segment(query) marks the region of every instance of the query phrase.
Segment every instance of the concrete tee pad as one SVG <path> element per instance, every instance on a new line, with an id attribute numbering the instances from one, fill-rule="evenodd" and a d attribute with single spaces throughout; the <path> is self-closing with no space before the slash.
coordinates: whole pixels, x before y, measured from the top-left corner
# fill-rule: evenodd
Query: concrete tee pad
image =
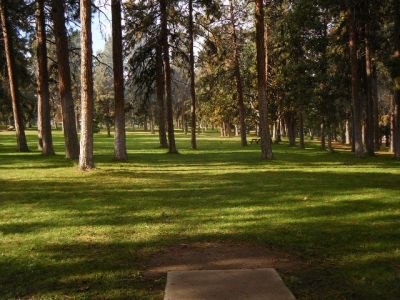
<path id="1" fill-rule="evenodd" d="M 278 273 L 272 268 L 265 268 L 261 269 L 216 270 L 184 271 L 177 271 L 168 273 L 164 300 L 265 300 L 295 300 L 295 297 L 285 285 Z"/>

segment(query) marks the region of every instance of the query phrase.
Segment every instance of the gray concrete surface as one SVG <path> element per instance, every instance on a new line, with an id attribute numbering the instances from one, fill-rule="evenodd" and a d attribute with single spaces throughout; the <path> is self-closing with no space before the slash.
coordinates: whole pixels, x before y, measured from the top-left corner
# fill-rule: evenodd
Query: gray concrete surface
<path id="1" fill-rule="evenodd" d="M 214 270 L 186 271 L 177 271 L 168 273 L 164 300 L 243 300 L 247 299 L 252 300 L 295 300 L 294 296 L 286 286 L 275 269 L 269 268 L 261 269 Z"/>

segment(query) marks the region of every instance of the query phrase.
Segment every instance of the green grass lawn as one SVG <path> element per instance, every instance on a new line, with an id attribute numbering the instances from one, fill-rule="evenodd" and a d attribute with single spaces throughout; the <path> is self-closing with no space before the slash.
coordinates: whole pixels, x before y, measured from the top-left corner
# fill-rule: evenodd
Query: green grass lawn
<path id="1" fill-rule="evenodd" d="M 269 162 L 261 161 L 258 144 L 242 149 L 237 138 L 223 139 L 214 134 L 200 135 L 198 151 L 191 151 L 189 136 L 177 134 L 177 144 L 181 155 L 168 155 L 158 147 L 158 136 L 140 132 L 128 133 L 129 163 L 113 162 L 113 139 L 101 134 L 95 135 L 95 154 L 96 170 L 84 173 L 78 172 L 76 164 L 64 159 L 62 134 L 57 131 L 55 138 L 57 157 L 45 158 L 36 151 L 26 154 L 15 153 L 15 133 L 0 132 L 0 298 L 118 298 L 156 299 L 160 297 L 159 288 L 163 282 L 144 279 L 140 266 L 150 255 L 167 246 L 198 241 L 236 241 L 253 243 L 294 255 L 310 266 L 283 278 L 297 298 L 305 299 L 400 299 L 400 164 L 387 155 L 358 160 L 350 153 L 341 151 L 331 154 L 321 151 L 310 143 L 305 151 L 285 145 L 274 145 L 275 160 Z M 32 130 L 28 134 L 31 149 L 36 149 L 36 134 Z"/>

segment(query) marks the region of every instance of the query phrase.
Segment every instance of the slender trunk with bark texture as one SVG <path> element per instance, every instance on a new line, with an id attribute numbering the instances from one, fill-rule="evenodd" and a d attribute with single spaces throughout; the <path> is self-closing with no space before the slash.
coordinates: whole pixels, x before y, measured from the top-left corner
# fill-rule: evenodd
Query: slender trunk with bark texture
<path id="1" fill-rule="evenodd" d="M 233 0 L 230 0 L 230 16 L 232 35 L 233 51 L 233 55 L 234 71 L 236 82 L 236 89 L 238 101 L 239 115 L 240 124 L 241 144 L 243 147 L 247 146 L 247 138 L 246 134 L 247 130 L 246 128 L 245 113 L 245 109 L 243 96 L 242 77 L 240 68 L 239 53 L 237 38 L 236 28 L 235 21 Z"/>
<path id="2" fill-rule="evenodd" d="M 167 0 L 159 0 L 161 17 L 161 33 L 163 53 L 164 71 L 164 75 L 166 95 L 167 121 L 168 136 L 169 146 L 169 153 L 173 154 L 178 152 L 176 148 L 174 130 L 173 118 L 172 97 L 171 76 L 171 72 L 169 52 L 168 31 L 168 19 Z"/>
<path id="3" fill-rule="evenodd" d="M 397 73 L 398 78 L 394 78 L 395 82 L 394 99 L 394 156 L 396 159 L 400 159 L 400 77 Z M 394 39 L 395 51 L 393 57 L 393 59 L 400 61 L 400 1 L 394 1 L 394 28 L 395 30 L 394 35 Z"/>
<path id="4" fill-rule="evenodd" d="M 281 142 L 281 122 L 279 114 L 278 117 L 275 123 L 276 124 L 275 127 L 276 132 L 275 137 L 274 143 L 277 144 Z"/>
<path id="5" fill-rule="evenodd" d="M 164 90 L 165 92 L 164 85 L 163 63 L 162 58 L 162 49 L 159 43 L 156 48 L 156 91 L 157 95 L 158 113 L 159 135 L 160 144 L 160 148 L 168 148 L 168 144 L 166 132 L 166 118 L 165 107 Z"/>
<path id="6" fill-rule="evenodd" d="M 322 121 L 321 126 L 320 140 L 321 148 L 322 150 L 326 150 L 326 140 L 325 127 L 325 123 L 326 122 Z"/>
<path id="7" fill-rule="evenodd" d="M 266 62 L 265 58 L 264 23 L 264 13 L 263 0 L 256 0 L 255 16 L 256 26 L 256 37 L 257 59 L 258 99 L 259 103 L 260 123 L 260 131 L 261 145 L 262 159 L 268 160 L 273 158 L 270 134 L 268 122 L 268 105 L 266 95 L 266 75 L 265 70 Z"/>
<path id="8" fill-rule="evenodd" d="M 351 152 L 353 152 L 354 154 L 355 150 L 354 134 L 354 118 L 352 113 L 351 125 L 352 123 L 351 130 Z"/>
<path id="9" fill-rule="evenodd" d="M 196 102 L 195 81 L 194 58 L 194 44 L 193 21 L 193 0 L 189 0 L 189 20 L 188 24 L 189 44 L 189 49 L 190 79 L 190 84 L 191 106 L 191 143 L 192 149 L 197 149 L 196 132 L 197 125 L 196 122 Z"/>
<path id="10" fill-rule="evenodd" d="M 154 117 L 154 112 L 152 107 L 150 110 L 150 130 L 151 134 L 155 134 Z"/>
<path id="11" fill-rule="evenodd" d="M 65 156 L 69 159 L 78 159 L 79 155 L 79 142 L 77 132 L 77 130 L 74 103 L 72 93 L 71 76 L 68 51 L 68 41 L 65 23 L 65 12 L 64 5 L 62 0 L 51 0 L 52 9 L 51 10 L 53 23 L 58 71 L 58 85 L 61 102 L 62 119 L 65 144 Z"/>
<path id="12" fill-rule="evenodd" d="M 36 37 L 36 46 L 37 68 L 37 76 L 36 80 L 37 84 L 38 112 L 38 118 L 40 126 L 38 129 L 39 131 L 39 144 L 43 155 L 49 156 L 55 154 L 54 151 L 52 139 L 50 111 L 50 105 L 49 80 L 47 59 L 46 30 L 44 6 L 44 0 L 36 0 L 35 7 Z"/>
<path id="13" fill-rule="evenodd" d="M 400 95 L 396 95 L 395 98 L 395 103 L 393 115 L 394 115 L 394 128 L 393 133 L 394 131 L 393 138 L 393 144 L 394 156 L 396 159 L 400 159 L 400 99 Z"/>
<path id="14" fill-rule="evenodd" d="M 341 119 L 339 122 L 339 127 L 340 143 L 343 145 L 345 145 L 345 130 L 343 125 L 344 125 L 343 121 Z"/>
<path id="15" fill-rule="evenodd" d="M 92 60 L 92 44 L 91 21 L 91 0 L 80 0 L 81 37 L 81 135 L 80 148 L 79 167 L 81 170 L 85 170 L 94 168 L 93 155 L 93 83 Z"/>
<path id="16" fill-rule="evenodd" d="M 395 119 L 394 115 L 395 101 L 395 97 L 393 96 L 391 100 L 390 113 L 390 149 L 389 151 L 394 154 L 395 150 Z"/>
<path id="17" fill-rule="evenodd" d="M 372 68 L 371 49 L 370 42 L 369 15 L 364 26 L 364 37 L 365 57 L 364 55 L 365 63 L 365 76 L 366 106 L 366 117 L 365 140 L 366 150 L 369 156 L 374 156 L 375 154 L 374 131 L 373 104 L 372 75 Z"/>
<path id="18" fill-rule="evenodd" d="M 350 145 L 351 143 L 351 136 L 350 123 L 348 119 L 345 122 L 345 143 L 346 145 Z"/>
<path id="19" fill-rule="evenodd" d="M 375 150 L 377 151 L 380 149 L 381 145 L 381 135 L 379 121 L 379 102 L 378 89 L 377 76 L 377 72 L 376 65 L 373 65 L 372 86 L 373 106 L 373 113 L 374 133 L 374 138 Z"/>
<path id="20" fill-rule="evenodd" d="M 148 118 L 146 114 L 144 117 L 143 129 L 146 133 L 148 130 Z"/>
<path id="21" fill-rule="evenodd" d="M 112 36 L 113 58 L 114 86 L 115 112 L 115 131 L 114 154 L 116 160 L 121 161 L 125 161 L 127 158 L 126 143 L 125 118 L 124 82 L 123 69 L 122 46 L 121 10 L 121 0 L 112 0 L 111 4 L 112 16 Z"/>
<path id="22" fill-rule="evenodd" d="M 8 77 L 9 82 L 10 94 L 12 102 L 12 108 L 17 141 L 17 151 L 22 152 L 27 152 L 29 151 L 26 139 L 22 112 L 18 88 L 18 82 L 16 77 L 16 73 L 15 55 L 13 49 L 9 24 L 8 25 L 6 6 L 7 8 L 7 0 L 0 0 L 0 14 L 2 31 L 5 54 L 6 58 Z"/>
<path id="23" fill-rule="evenodd" d="M 188 123 L 186 115 L 185 116 L 183 119 L 183 123 L 184 121 L 183 126 L 184 127 L 183 130 L 185 135 L 189 134 L 188 133 Z"/>
<path id="24" fill-rule="evenodd" d="M 357 29 L 355 23 L 355 17 L 354 8 L 350 4 L 347 10 L 347 16 L 349 31 L 349 45 L 350 53 L 351 75 L 352 95 L 353 117 L 353 139 L 355 154 L 356 157 L 360 158 L 364 156 L 364 150 L 362 138 L 362 128 L 361 124 L 362 118 L 362 112 L 361 103 L 359 95 L 359 76 L 358 71 L 357 48 Z"/>
<path id="25" fill-rule="evenodd" d="M 328 144 L 327 151 L 332 153 L 333 152 L 334 152 L 332 145 L 332 127 L 330 124 L 328 127 L 327 138 L 328 140 Z"/>
<path id="26" fill-rule="evenodd" d="M 296 126 L 295 117 L 293 112 L 289 112 L 288 114 L 287 112 L 286 124 L 287 122 L 287 131 L 289 142 L 289 146 L 293 147 L 294 146 L 296 145 Z"/>
<path id="27" fill-rule="evenodd" d="M 111 137 L 111 125 L 107 120 L 106 125 L 107 137 Z"/>
<path id="28" fill-rule="evenodd" d="M 304 120 L 303 113 L 301 110 L 299 113 L 299 132 L 300 148 L 303 149 L 305 148 L 304 133 Z"/>
<path id="29" fill-rule="evenodd" d="M 286 137 L 287 135 L 287 133 L 285 121 L 283 117 L 281 117 L 280 120 L 281 136 Z"/>

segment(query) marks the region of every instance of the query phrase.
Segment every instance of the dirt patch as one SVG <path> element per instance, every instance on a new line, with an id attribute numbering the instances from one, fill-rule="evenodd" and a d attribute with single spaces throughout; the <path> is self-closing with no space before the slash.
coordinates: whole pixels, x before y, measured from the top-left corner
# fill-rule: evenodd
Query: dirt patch
<path id="1" fill-rule="evenodd" d="M 298 259 L 285 253 L 275 250 L 249 244 L 225 242 L 200 242 L 191 244 L 180 244 L 172 247 L 166 248 L 152 256 L 143 267 L 145 277 L 159 277 L 170 271 L 199 270 L 245 269 L 266 268 L 274 268 L 284 273 L 290 273 L 307 265 Z"/>

